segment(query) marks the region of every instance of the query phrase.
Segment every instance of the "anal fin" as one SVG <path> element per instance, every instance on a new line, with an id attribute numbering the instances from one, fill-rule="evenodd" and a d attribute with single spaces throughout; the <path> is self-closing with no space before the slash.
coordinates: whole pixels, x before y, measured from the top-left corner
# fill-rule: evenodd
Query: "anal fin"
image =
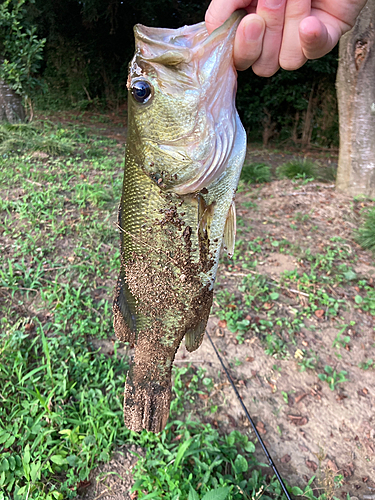
<path id="1" fill-rule="evenodd" d="M 212 221 L 214 213 L 215 203 L 211 203 L 210 205 L 207 205 L 203 196 L 198 193 L 197 199 L 198 197 L 198 230 L 201 236 L 201 237 L 209 239 L 210 235 L 210 228 Z"/>
<path id="2" fill-rule="evenodd" d="M 192 352 L 199 348 L 203 340 L 207 321 L 208 320 L 204 319 L 195 327 L 187 332 L 186 331 L 185 338 L 185 343 L 186 349 L 190 352 Z"/>
<path id="3" fill-rule="evenodd" d="M 113 322 L 115 333 L 118 339 L 124 342 L 128 342 L 132 344 L 135 342 L 136 324 L 135 316 L 132 312 L 126 297 L 126 293 L 125 289 L 127 286 L 120 273 L 117 283 L 113 305 L 113 311 L 114 317 Z"/>

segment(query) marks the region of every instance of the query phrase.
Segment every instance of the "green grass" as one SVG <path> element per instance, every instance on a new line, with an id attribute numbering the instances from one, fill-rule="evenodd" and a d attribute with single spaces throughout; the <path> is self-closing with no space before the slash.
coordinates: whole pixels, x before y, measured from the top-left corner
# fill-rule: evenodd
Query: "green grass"
<path id="1" fill-rule="evenodd" d="M 124 374 L 127 367 L 126 359 L 117 355 L 117 347 L 112 359 L 99 354 L 93 350 L 78 329 L 69 335 L 61 335 L 49 322 L 45 325 L 37 323 L 35 333 L 27 333 L 21 321 L 11 326 L 3 322 L 6 333 L 1 336 L 0 377 L 2 392 L 2 403 L 0 411 L 0 490 L 6 499 L 11 494 L 14 499 L 35 498 L 61 498 L 65 495 L 69 496 L 70 487 L 86 477 L 94 465 L 101 461 L 107 461 L 113 446 L 123 443 L 129 433 L 122 424 L 122 397 Z"/>
<path id="2" fill-rule="evenodd" d="M 114 225 L 123 174 L 123 150 L 107 139 L 93 137 L 84 128 L 46 124 L 3 128 L 2 143 L 5 151 L 0 158 L 0 242 L 1 246 L 0 295 L 0 500 L 61 500 L 77 497 L 77 487 L 97 465 L 107 461 L 118 446 L 136 444 L 145 448 L 145 454 L 133 469 L 138 497 L 194 500 L 256 498 L 281 498 L 280 486 L 254 458 L 254 445 L 246 436 L 237 432 L 226 435 L 199 421 L 199 396 L 212 390 L 213 381 L 203 371 L 184 368 L 174 370 L 175 383 L 170 422 L 160 435 L 144 432 L 137 436 L 124 427 L 122 413 L 123 388 L 128 361 L 115 342 L 112 355 L 104 356 L 94 349 L 92 340 L 113 338 L 111 306 L 113 289 L 119 266 L 119 236 Z M 30 155 L 52 139 L 56 143 L 44 158 Z M 200 410 L 208 417 L 215 414 L 217 408 L 213 402 Z M 259 252 L 258 243 L 253 241 L 247 248 L 247 252 Z M 68 157 L 64 156 L 66 144 L 75 151 Z M 313 498 L 310 485 L 305 493 Z"/>
<path id="3" fill-rule="evenodd" d="M 0 500 L 60 500 L 76 497 L 78 484 L 99 464 L 107 461 L 118 446 L 135 444 L 145 449 L 133 471 L 138 498 L 205 500 L 254 498 L 281 499 L 280 485 L 254 457 L 254 445 L 246 434 L 220 432 L 206 421 L 214 421 L 219 403 L 208 398 L 215 382 L 201 369 L 185 368 L 175 369 L 171 416 L 165 430 L 159 435 L 143 432 L 139 435 L 129 432 L 123 424 L 122 411 L 123 388 L 128 361 L 117 343 L 113 343 L 113 355 L 105 356 L 95 351 L 93 339 L 113 339 L 111 300 L 119 266 L 119 235 L 114 224 L 123 176 L 123 149 L 109 139 L 93 136 L 81 126 L 58 126 L 47 123 L 6 131 L 13 134 L 24 135 L 25 144 L 14 145 L 0 156 L 0 243 L 1 247 L 0 292 Z M 297 369 L 315 371 L 333 389 L 346 382 L 345 373 L 333 369 L 310 348 L 300 344 L 312 318 L 334 323 L 339 330 L 330 352 L 339 357 L 349 343 L 348 324 L 341 317 L 348 307 L 375 317 L 375 292 L 371 282 L 358 276 L 354 270 L 355 258 L 345 240 L 334 236 L 322 250 L 310 252 L 285 239 L 265 236 L 245 239 L 246 223 L 239 218 L 239 227 L 243 232 L 236 242 L 233 259 L 222 258 L 224 269 L 237 275 L 235 293 L 216 289 L 216 314 L 235 335 L 239 344 L 256 335 L 268 356 L 293 359 L 300 349 Z M 257 265 L 274 253 L 290 254 L 304 264 L 295 271 L 284 273 L 277 281 L 257 271 Z M 43 142 L 52 138 L 57 148 L 42 158 L 32 154 Z M 314 500 L 311 480 L 304 490 L 294 487 L 291 492 Z M 308 216 L 296 213 L 294 221 L 297 227 L 311 224 Z M 253 167 L 248 182 L 261 183 L 260 169 Z M 374 359 L 365 359 L 361 366 L 363 370 L 374 370 Z M 68 157 L 63 150 L 66 143 L 73 149 Z M 256 209 L 254 202 L 248 201 L 246 207 Z M 306 171 L 298 177 L 309 179 Z M 339 292 L 346 289 L 345 299 Z"/>
<path id="4" fill-rule="evenodd" d="M 12 326 L 3 320 L 0 348 L 0 383 L 2 388 L 0 414 L 0 498 L 19 500 L 27 498 L 49 500 L 75 497 L 77 484 L 88 477 L 89 472 L 99 463 L 108 461 L 113 449 L 121 445 L 134 443 L 145 448 L 145 456 L 140 458 L 134 470 L 135 484 L 133 488 L 141 498 L 152 492 L 152 498 L 176 499 L 181 498 L 202 498 L 210 491 L 216 495 L 227 493 L 223 498 L 235 499 L 249 498 L 266 489 L 266 498 L 281 498 L 280 486 L 274 477 L 270 483 L 259 469 L 259 465 L 254 456 L 255 446 L 246 436 L 236 431 L 224 436 L 210 426 L 181 415 L 189 403 L 193 408 L 199 393 L 210 388 L 211 380 L 206 378 L 202 370 L 196 374 L 189 368 L 175 369 L 174 398 L 171 409 L 171 418 L 165 430 L 159 436 L 145 431 L 138 435 L 127 430 L 122 421 L 122 399 L 124 376 L 127 366 L 126 357 L 118 355 L 116 343 L 111 357 L 98 354 L 84 337 L 78 326 L 68 335 L 56 330 L 56 324 L 48 323 L 43 325 L 36 321 L 35 331 L 29 334 L 20 320 Z M 186 392 L 187 377 L 190 386 Z"/>
<path id="5" fill-rule="evenodd" d="M 366 279 L 361 280 L 352 268 L 357 258 L 352 253 L 349 245 L 341 237 L 333 237 L 321 252 L 313 252 L 308 248 L 303 250 L 284 239 L 279 241 L 268 238 L 258 238 L 248 241 L 239 238 L 236 242 L 233 258 L 223 257 L 223 263 L 229 271 L 240 272 L 242 283 L 236 280 L 236 294 L 221 290 L 217 290 L 215 313 L 231 332 L 235 333 L 237 341 L 241 343 L 255 335 L 261 340 L 266 354 L 279 358 L 283 358 L 294 355 L 297 344 L 297 335 L 307 328 L 310 321 L 319 318 L 325 321 L 337 321 L 350 307 L 375 316 L 375 292 L 372 284 Z M 297 269 L 283 273 L 278 280 L 273 280 L 254 270 L 258 263 L 274 252 L 290 254 L 304 263 L 303 270 Z M 288 307 L 289 314 L 285 314 L 285 306 L 288 302 L 288 290 L 294 290 L 297 297 L 305 297 L 298 303 Z M 308 356 L 300 362 L 301 369 L 314 368 L 318 366 L 316 360 Z M 337 351 L 338 342 L 345 345 L 349 343 L 347 335 L 339 338 L 333 347 L 337 358 L 341 356 Z M 341 292 L 344 288 L 348 289 L 350 304 L 334 290 Z M 347 326 L 340 322 L 337 327 L 345 330 Z"/>
<path id="6" fill-rule="evenodd" d="M 271 170 L 270 166 L 264 163 L 259 163 L 253 162 L 255 163 L 245 164 L 242 169 L 240 179 L 246 183 L 255 184 L 270 182 L 272 177 L 271 174 Z"/>
<path id="7" fill-rule="evenodd" d="M 357 235 L 357 240 L 360 245 L 365 249 L 371 250 L 375 254 L 375 208 L 373 208 L 369 211 L 368 211 L 364 218 L 364 222 L 359 229 Z"/>
<path id="8" fill-rule="evenodd" d="M 72 153 L 74 148 L 74 143 L 71 138 L 60 136 L 56 136 L 51 125 L 31 124 L 12 124 L 4 123 L 0 125 L 0 154 L 18 153 L 24 151 L 37 151 L 55 155 L 66 154 Z M 45 134 L 45 127 L 47 127 L 51 133 Z"/>
<path id="9" fill-rule="evenodd" d="M 303 160 L 299 159 L 295 159 L 290 161 L 283 164 L 277 168 L 277 173 L 278 177 L 282 178 L 293 179 L 315 179 L 318 174 L 317 167 L 316 163 L 310 160 L 306 159 Z"/>
<path id="10" fill-rule="evenodd" d="M 105 143 L 113 145 L 114 141 L 109 140 L 88 135 L 86 130 L 81 127 L 64 127 L 58 126 L 48 121 L 37 121 L 27 124 L 11 124 L 4 122 L 0 124 L 0 155 L 4 156 L 38 152 L 53 156 L 70 155 L 79 150 L 84 154 L 90 157 L 102 156 L 103 152 L 100 147 L 105 145 Z M 88 145 L 88 148 L 81 148 Z"/>

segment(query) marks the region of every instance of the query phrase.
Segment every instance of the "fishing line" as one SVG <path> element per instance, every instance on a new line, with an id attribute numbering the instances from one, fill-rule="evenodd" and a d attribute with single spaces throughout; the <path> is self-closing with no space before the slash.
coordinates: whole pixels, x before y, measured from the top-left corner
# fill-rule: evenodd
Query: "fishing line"
<path id="1" fill-rule="evenodd" d="M 246 416 L 249 421 L 256 436 L 268 460 L 270 466 L 273 470 L 281 486 L 283 491 L 287 498 L 287 500 L 291 500 L 291 498 L 284 483 L 282 478 L 279 473 L 258 431 L 243 401 L 233 381 L 229 372 L 224 363 L 209 334 L 206 329 L 206 333 L 211 344 L 219 360 L 234 391 L 244 411 Z"/>

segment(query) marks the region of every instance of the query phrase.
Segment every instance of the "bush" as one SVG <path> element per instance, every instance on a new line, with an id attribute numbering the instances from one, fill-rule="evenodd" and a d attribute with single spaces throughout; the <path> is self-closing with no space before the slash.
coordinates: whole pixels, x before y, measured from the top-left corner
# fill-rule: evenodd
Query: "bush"
<path id="1" fill-rule="evenodd" d="M 360 245 L 365 249 L 370 250 L 375 253 L 375 207 L 367 213 L 363 225 L 359 229 L 357 235 L 357 240 Z"/>
<path id="2" fill-rule="evenodd" d="M 283 178 L 293 179 L 304 178 L 308 178 L 315 179 L 317 176 L 317 165 L 313 161 L 305 159 L 301 161 L 300 159 L 296 159 L 283 164 L 277 169 L 277 173 L 278 177 Z"/>
<path id="3" fill-rule="evenodd" d="M 4 80 L 16 93 L 26 98 L 30 98 L 30 93 L 40 83 L 34 76 L 40 67 L 42 59 L 42 54 L 46 39 L 39 39 L 36 34 L 36 27 L 27 25 L 27 13 L 25 7 L 27 0 L 20 0 L 14 3 L 10 0 L 5 0 L 0 7 L 0 43 L 1 49 L 0 80 Z"/>
<path id="4" fill-rule="evenodd" d="M 259 183 L 265 183 L 271 181 L 271 169 L 267 164 L 263 163 L 252 163 L 246 164 L 243 167 L 240 178 L 246 183 L 256 184 Z"/>

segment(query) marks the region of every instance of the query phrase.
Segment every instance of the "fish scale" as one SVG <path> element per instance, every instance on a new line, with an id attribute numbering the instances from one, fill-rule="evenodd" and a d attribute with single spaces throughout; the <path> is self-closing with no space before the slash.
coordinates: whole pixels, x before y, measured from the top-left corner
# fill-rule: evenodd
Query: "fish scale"
<path id="1" fill-rule="evenodd" d="M 235 13 L 224 25 L 209 36 L 203 23 L 174 30 L 135 26 L 136 52 L 129 66 L 128 132 L 123 187 L 118 223 L 121 234 L 121 268 L 113 304 L 115 332 L 120 340 L 134 344 L 134 351 L 126 381 L 124 399 L 124 419 L 127 426 L 134 431 L 145 429 L 158 432 L 163 429 L 168 419 L 171 396 L 171 371 L 175 354 L 183 338 L 189 352 L 197 349 L 201 343 L 212 304 L 213 290 L 221 247 L 233 252 L 235 229 L 234 197 L 246 149 L 246 137 L 234 105 L 236 78 L 232 55 L 235 30 L 243 14 Z"/>

